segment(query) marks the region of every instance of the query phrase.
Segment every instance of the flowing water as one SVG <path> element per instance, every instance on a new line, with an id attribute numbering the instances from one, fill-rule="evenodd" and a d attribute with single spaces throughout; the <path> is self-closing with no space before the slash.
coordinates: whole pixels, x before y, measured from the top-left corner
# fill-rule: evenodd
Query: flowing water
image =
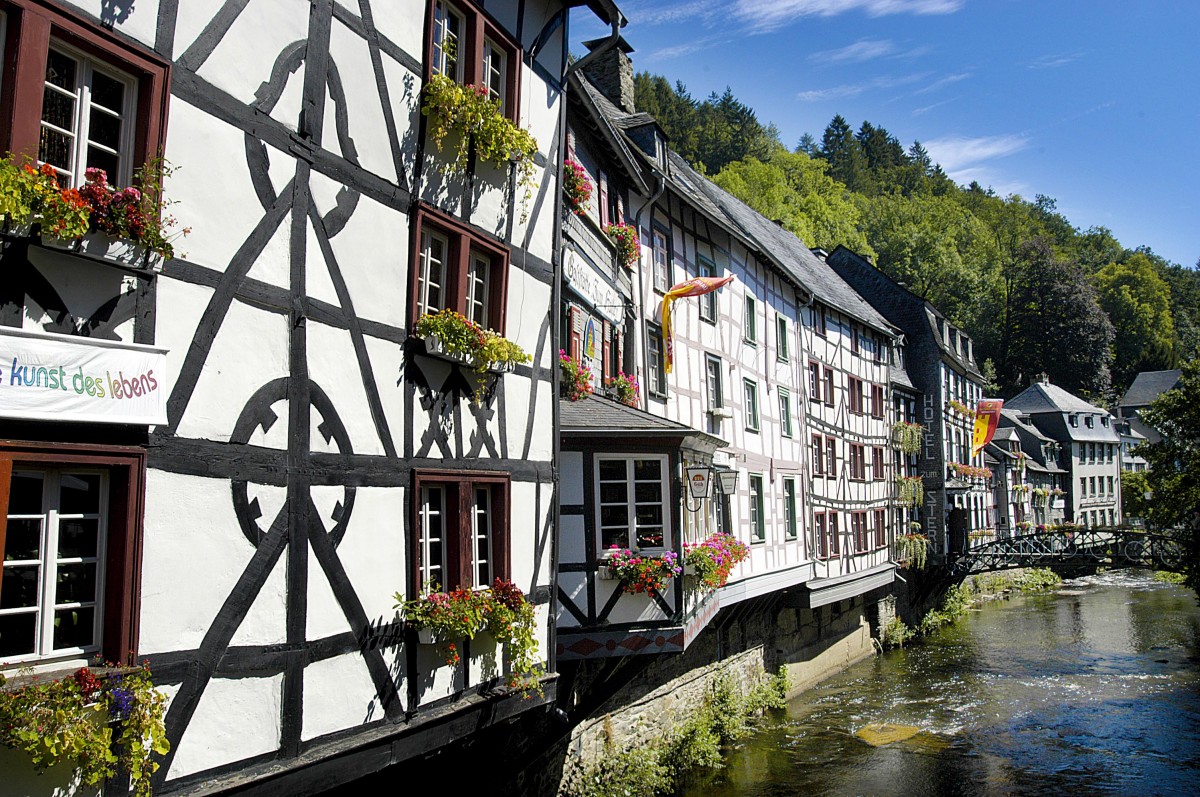
<path id="1" fill-rule="evenodd" d="M 785 717 L 775 718 L 728 756 L 725 769 L 688 787 L 684 797 L 762 797 L 774 795 L 1200 795 L 1200 612 L 1193 592 L 1153 581 L 1149 572 L 1118 571 L 1066 582 L 1057 592 L 993 602 L 921 643 L 860 663 L 790 702 Z M 877 723 L 921 729 L 906 739 L 874 747 L 855 734 Z"/>

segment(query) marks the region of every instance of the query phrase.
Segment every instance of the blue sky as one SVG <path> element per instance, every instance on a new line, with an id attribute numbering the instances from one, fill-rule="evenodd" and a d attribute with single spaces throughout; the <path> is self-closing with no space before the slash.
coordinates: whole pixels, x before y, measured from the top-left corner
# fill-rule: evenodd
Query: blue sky
<path id="1" fill-rule="evenodd" d="M 765 122 L 776 123 L 786 146 L 793 147 L 805 131 L 818 139 L 831 118 L 840 112 L 855 130 L 865 119 L 890 131 L 907 148 L 916 138 L 960 184 L 976 180 L 1003 195 L 1016 192 L 1029 199 L 1040 193 L 1057 199 L 1058 208 L 1076 227 L 1107 226 L 1126 247 L 1147 245 L 1169 260 L 1191 266 L 1200 258 L 1200 51 L 1200 2 L 1187 0 L 651 0 L 617 0 L 630 22 L 623 33 L 633 48 L 634 68 L 682 81 L 694 98 L 729 88 Z M 573 52 L 585 51 L 576 42 L 606 34 L 607 29 L 584 13 L 574 15 Z"/>

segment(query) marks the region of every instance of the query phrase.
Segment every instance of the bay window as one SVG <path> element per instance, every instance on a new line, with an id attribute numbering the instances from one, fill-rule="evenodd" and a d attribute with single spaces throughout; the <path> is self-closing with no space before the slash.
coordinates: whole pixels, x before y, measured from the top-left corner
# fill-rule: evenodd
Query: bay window
<path id="1" fill-rule="evenodd" d="M 499 473 L 422 471 L 415 475 L 416 549 L 413 553 L 415 582 L 421 590 L 487 587 L 497 578 L 509 578 L 509 532 L 508 527 L 509 475 Z"/>
<path id="2" fill-rule="evenodd" d="M 599 550 L 603 551 L 615 546 L 621 548 L 662 549 L 670 546 L 668 460 L 667 455 L 597 455 L 595 462 L 596 526 L 598 533 Z"/>

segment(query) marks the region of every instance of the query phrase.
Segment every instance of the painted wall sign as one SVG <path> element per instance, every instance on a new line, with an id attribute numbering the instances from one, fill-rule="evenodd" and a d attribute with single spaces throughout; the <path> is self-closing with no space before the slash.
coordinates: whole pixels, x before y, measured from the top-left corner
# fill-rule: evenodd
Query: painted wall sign
<path id="1" fill-rule="evenodd" d="M 622 323 L 625 302 L 620 292 L 606 282 L 597 271 L 575 252 L 567 251 L 565 258 L 564 273 L 567 283 L 582 298 L 591 304 L 593 309 L 600 315 L 614 323 Z"/>
<path id="2" fill-rule="evenodd" d="M 583 340 L 583 350 L 585 355 L 590 359 L 596 358 L 596 324 L 594 319 L 589 317 L 585 325 Z"/>
<path id="3" fill-rule="evenodd" d="M 148 346 L 7 328 L 0 328 L 0 418 L 133 424 L 164 424 L 166 420 L 165 349 Z"/>

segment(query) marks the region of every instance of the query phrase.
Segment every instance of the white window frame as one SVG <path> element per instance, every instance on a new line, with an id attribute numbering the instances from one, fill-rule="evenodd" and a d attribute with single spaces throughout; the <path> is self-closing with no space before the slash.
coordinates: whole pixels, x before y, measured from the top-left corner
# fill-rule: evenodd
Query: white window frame
<path id="1" fill-rule="evenodd" d="M 749 534 L 752 543 L 764 543 L 766 539 L 764 479 L 762 474 L 750 473 L 748 477 L 748 510 Z"/>
<path id="2" fill-rule="evenodd" d="M 712 291 L 700 296 L 699 318 L 703 321 L 716 324 L 717 315 L 717 291 Z M 702 255 L 697 255 L 697 274 L 702 277 L 716 277 L 716 265 L 714 261 Z"/>
<path id="3" fill-rule="evenodd" d="M 466 301 L 467 317 L 485 329 L 489 327 L 489 315 L 491 282 L 493 263 L 491 256 L 476 249 L 471 249 L 468 256 Z"/>
<path id="4" fill-rule="evenodd" d="M 3 662 L 17 664 L 84 657 L 100 651 L 103 645 L 109 503 L 109 475 L 106 469 L 65 465 L 58 467 L 22 465 L 13 468 L 14 476 L 18 472 L 34 472 L 42 474 L 42 511 L 39 515 L 9 514 L 7 520 L 36 519 L 42 521 L 39 543 L 39 558 L 35 560 L 4 560 L 2 565 L 8 568 L 38 566 L 37 604 L 31 612 L 30 607 L 0 609 L 0 615 L 10 616 L 37 613 L 34 653 L 6 657 Z M 77 518 L 90 519 L 92 513 L 61 514 L 57 509 L 61 496 L 61 480 L 63 475 L 98 475 L 97 548 L 95 557 L 58 558 L 60 522 Z M 54 616 L 57 611 L 85 608 L 93 609 L 92 645 L 55 649 L 53 643 Z M 93 601 L 57 602 L 55 592 L 59 565 L 95 564 L 95 597 Z"/>
<path id="5" fill-rule="evenodd" d="M 430 313 L 439 312 L 447 306 L 447 297 L 449 277 L 449 269 L 453 259 L 449 237 L 434 229 L 426 228 L 421 231 L 421 246 L 419 260 L 417 308 L 417 317 Z M 443 244 L 443 255 L 440 261 L 433 260 L 431 241 L 435 239 Z M 434 262 L 441 268 L 440 282 L 436 282 L 432 279 L 431 266 Z M 440 292 L 441 301 L 431 304 L 430 297 L 431 286 Z"/>
<path id="6" fill-rule="evenodd" d="M 757 346 L 757 332 L 756 321 L 757 317 L 756 300 L 754 296 L 748 293 L 744 297 L 743 340 L 751 346 Z"/>
<path id="7" fill-rule="evenodd" d="M 420 489 L 418 515 L 418 531 L 421 551 L 420 572 L 422 590 L 432 591 L 435 585 L 440 589 L 446 589 L 445 575 L 447 567 L 448 543 L 448 532 L 447 495 L 450 487 L 444 483 L 423 484 Z M 436 516 L 441 520 L 441 538 L 433 538 L 429 532 L 429 519 Z M 429 490 L 436 489 L 440 494 L 440 504 L 434 509 L 430 509 Z M 441 543 L 441 553 L 436 564 L 432 552 L 434 543 Z"/>
<path id="8" fill-rule="evenodd" d="M 465 16 L 451 4 L 442 0 L 436 0 L 434 11 L 433 36 L 431 59 L 432 73 L 444 75 L 457 83 L 462 83 L 462 52 L 466 23 Z M 451 32 L 454 44 L 453 62 L 444 44 L 448 27 L 447 18 L 454 18 L 457 23 L 457 33 Z M 452 62 L 452 73 L 447 67 L 448 62 Z"/>
<path id="9" fill-rule="evenodd" d="M 776 314 L 776 333 L 777 337 L 776 350 L 776 359 L 780 362 L 789 362 L 788 325 L 786 316 L 782 314 Z"/>
<path id="10" fill-rule="evenodd" d="M 648 393 L 655 398 L 665 399 L 667 392 L 667 383 L 665 367 L 665 344 L 661 328 L 653 325 L 647 325 L 647 349 Z"/>
<path id="11" fill-rule="evenodd" d="M 667 232 L 656 226 L 651 227 L 654 289 L 662 293 L 666 292 L 670 286 L 670 274 L 671 262 L 669 238 Z"/>
<path id="12" fill-rule="evenodd" d="M 76 62 L 75 87 L 74 95 L 46 82 L 43 75 L 43 92 L 50 91 L 72 98 L 74 105 L 74 129 L 68 130 L 47 123 L 44 118 L 44 106 L 39 116 L 39 129 L 49 129 L 72 139 L 71 156 L 72 161 L 68 169 L 50 164 L 60 176 L 65 177 L 71 187 L 84 185 L 87 166 L 87 153 L 89 144 L 92 77 L 96 72 L 124 85 L 123 106 L 119 114 L 122 125 L 118 149 L 113 153 L 117 156 L 119 166 L 116 174 L 106 174 L 110 184 L 129 185 L 133 178 L 133 159 L 137 121 L 137 80 L 132 76 L 86 54 L 56 39 L 52 39 L 48 48 Z M 112 114 L 112 110 L 97 105 L 101 113 Z"/>
<path id="13" fill-rule="evenodd" d="M 502 114 L 507 114 L 507 102 L 508 52 L 504 47 L 489 37 L 485 37 L 483 47 L 481 69 L 482 80 L 490 98 L 497 100 Z"/>
<path id="14" fill-rule="evenodd" d="M 792 477 L 784 477 L 783 482 L 784 522 L 785 539 L 794 540 L 798 539 L 798 511 L 796 491 L 796 479 Z"/>
<path id="15" fill-rule="evenodd" d="M 760 431 L 760 424 L 757 383 L 755 379 L 743 378 L 744 396 L 745 427 L 747 431 L 751 431 L 756 433 Z"/>
<path id="16" fill-rule="evenodd" d="M 793 428 L 790 398 L 790 392 L 785 388 L 780 387 L 777 391 L 780 410 L 780 423 L 782 436 L 789 438 L 793 437 Z"/>
<path id="17" fill-rule="evenodd" d="M 666 454 L 614 453 L 595 454 L 593 473 L 595 541 L 598 553 L 604 553 L 604 533 L 606 528 L 602 526 L 601 476 L 601 463 L 608 461 L 624 462 L 625 467 L 626 503 L 628 520 L 624 547 L 631 549 L 639 548 L 636 544 L 640 528 L 637 517 L 636 487 L 639 482 L 634 477 L 635 462 L 640 460 L 660 462 L 660 478 L 657 483 L 660 490 L 662 530 L 663 539 L 662 545 L 641 547 L 641 551 L 656 552 L 671 550 L 673 539 L 670 484 L 670 460 Z M 643 479 L 642 484 L 655 483 Z"/>

